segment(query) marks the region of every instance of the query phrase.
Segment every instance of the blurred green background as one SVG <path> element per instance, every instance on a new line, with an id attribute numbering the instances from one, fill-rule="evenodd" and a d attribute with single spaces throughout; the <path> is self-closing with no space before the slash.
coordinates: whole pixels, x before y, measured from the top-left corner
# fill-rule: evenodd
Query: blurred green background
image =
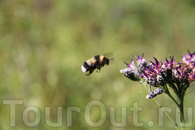
<path id="1" fill-rule="evenodd" d="M 54 1 L 50 0 L 0 0 L 0 99 L 2 102 L 0 105 L 0 129 L 5 130 L 13 129 L 15 130 L 32 129 L 41 130 L 45 129 L 86 130 L 126 130 L 133 129 L 137 130 L 158 129 L 175 129 L 173 124 L 165 115 L 163 127 L 159 127 L 158 112 L 159 107 L 154 100 L 147 100 L 145 97 L 148 93 L 142 84 L 128 80 L 118 71 L 126 67 L 123 61 L 130 62 L 130 57 L 144 53 L 144 57 L 149 61 L 153 56 L 163 61 L 170 54 L 175 56 L 177 61 L 181 60 L 182 53 L 186 54 L 188 47 L 192 53 L 195 49 L 195 0 L 184 1 L 170 0 L 159 1 L 153 0 L 125 0 L 121 1 L 113 0 L 58 0 Z M 94 100 L 100 100 L 106 107 L 106 121 L 99 127 L 92 127 L 87 124 L 84 117 L 84 112 L 86 104 Z M 83 62 L 95 55 L 113 52 L 113 57 L 115 57 L 115 61 L 104 67 L 100 73 L 94 73 L 87 77 L 80 69 Z M 22 117 L 24 109 L 30 106 L 36 106 L 41 112 L 41 122 L 35 127 L 29 127 L 25 125 Z M 57 111 L 57 107 L 62 107 L 63 121 L 61 126 L 52 128 L 45 123 L 45 107 L 51 107 L 51 120 L 56 123 Z M 117 122 L 121 122 L 121 107 L 127 107 L 127 123 L 125 127 L 114 127 L 110 122 L 109 107 L 115 107 L 115 118 Z M 9 105 L 2 104 L 5 99 L 14 99 L 23 100 L 23 105 L 16 105 L 16 114 L 15 127 L 10 127 L 10 120 Z M 133 113 L 128 109 L 133 106 L 134 101 L 143 109 L 139 113 L 139 121 L 144 123 L 144 127 L 136 127 L 133 123 Z M 162 106 L 173 108 L 173 112 L 169 114 L 175 121 L 175 109 L 176 105 L 169 99 L 167 95 L 163 94 L 156 98 Z M 185 97 L 185 107 L 190 106 L 195 110 L 194 82 Z M 72 127 L 67 126 L 67 108 L 71 106 L 81 108 L 80 113 L 73 112 Z M 90 113 L 91 120 L 95 122 L 100 119 L 100 109 L 96 106 L 92 106 Z M 34 113 L 30 111 L 29 116 L 29 121 L 33 122 L 36 117 Z M 154 127 L 148 127 L 148 121 L 154 121 Z M 195 129 L 195 120 L 193 117 L 193 125 L 188 129 Z M 195 111 L 192 115 L 195 116 Z"/>

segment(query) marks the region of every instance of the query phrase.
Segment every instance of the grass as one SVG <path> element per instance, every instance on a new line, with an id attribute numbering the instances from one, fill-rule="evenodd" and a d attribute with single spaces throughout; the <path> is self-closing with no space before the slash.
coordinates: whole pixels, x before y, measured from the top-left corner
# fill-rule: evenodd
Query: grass
<path id="1" fill-rule="evenodd" d="M 0 87 L 0 100 L 12 99 L 23 100 L 23 104 L 16 106 L 16 127 L 10 127 L 10 120 L 9 105 L 0 104 L 0 129 L 7 129 L 95 129 L 120 129 L 115 127 L 110 123 L 109 114 L 109 107 L 113 106 L 117 108 L 116 121 L 120 122 L 121 116 L 121 107 L 127 107 L 127 123 L 124 129 L 151 129 L 147 124 L 149 119 L 155 122 L 153 129 L 169 129 L 174 128 L 165 118 L 164 127 L 158 127 L 158 106 L 151 100 L 146 100 L 145 97 L 147 93 L 142 85 L 134 83 L 124 78 L 119 72 L 125 65 L 123 61 L 130 61 L 130 57 L 144 52 L 147 60 L 152 59 L 153 56 L 162 59 L 170 54 L 181 57 L 182 52 L 186 52 L 188 48 L 193 52 L 195 47 L 194 40 L 195 27 L 194 23 L 195 13 L 194 4 L 192 0 L 184 3 L 180 1 L 146 1 L 142 0 L 138 1 L 96 1 L 87 1 L 66 0 L 52 1 L 48 0 L 32 1 L 24 1 L 20 0 L 16 1 L 2 0 L 0 2 L 0 70 Z M 116 61 L 109 66 L 105 66 L 100 73 L 94 73 L 89 76 L 85 76 L 82 72 L 80 68 L 84 61 L 97 54 L 104 54 L 112 51 Z M 106 107 L 106 121 L 99 127 L 92 127 L 86 124 L 84 117 L 84 110 L 87 103 L 94 100 L 100 100 Z M 22 118 L 23 112 L 28 106 L 34 106 L 40 110 L 41 114 L 41 122 L 35 127 L 31 128 L 25 125 Z M 56 111 L 57 107 L 62 107 L 63 117 L 62 127 L 54 128 L 50 127 L 45 122 L 44 115 L 46 106 L 51 106 L 51 118 L 54 123 L 57 116 Z M 132 112 L 128 109 L 137 101 L 144 110 L 139 113 L 139 121 L 144 123 L 144 127 L 136 127 L 133 123 L 133 119 Z M 80 112 L 73 112 L 73 126 L 67 127 L 67 107 L 74 106 L 80 108 Z M 185 106 L 190 106 L 194 107 L 194 86 L 191 86 L 192 92 L 185 97 Z M 91 107 L 91 116 L 92 120 L 97 121 L 101 118 L 99 109 Z M 166 100 L 167 96 L 162 96 L 158 100 L 162 105 L 174 108 L 173 103 Z M 35 116 L 33 112 L 29 112 L 29 120 L 33 122 Z M 193 124 L 189 129 L 195 128 Z"/>

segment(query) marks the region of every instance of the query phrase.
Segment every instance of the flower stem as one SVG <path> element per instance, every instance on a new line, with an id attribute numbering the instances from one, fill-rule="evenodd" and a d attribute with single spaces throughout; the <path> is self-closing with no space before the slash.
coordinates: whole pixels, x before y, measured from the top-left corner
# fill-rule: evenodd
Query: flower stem
<path id="1" fill-rule="evenodd" d="M 184 103 L 183 105 L 184 101 L 183 103 L 184 99 L 184 96 L 181 96 L 180 101 L 179 110 L 180 108 L 180 120 L 182 124 L 182 130 L 186 129 L 185 128 L 185 124 L 184 126 L 185 121 L 184 116 L 184 105 L 183 107 Z"/>
<path id="2" fill-rule="evenodd" d="M 170 93 L 167 87 L 163 87 L 165 88 L 165 93 L 175 102 L 178 107 L 180 107 L 179 103 L 176 101 Z"/>
<path id="3" fill-rule="evenodd" d="M 175 128 L 177 128 L 179 130 L 179 127 L 178 127 L 176 122 L 165 112 L 165 114 L 169 119 L 175 126 Z M 159 107 L 162 111 L 165 111 L 161 104 L 158 102 L 158 99 L 157 101 L 155 97 L 154 99 L 155 101 Z M 168 90 L 169 95 L 174 102 L 178 105 L 179 105 L 174 98 L 173 98 L 169 92 Z M 146 90 L 148 91 L 149 90 L 147 86 L 147 84 L 142 82 L 142 84 L 144 84 Z"/>
<path id="4" fill-rule="evenodd" d="M 189 86 L 189 84 L 185 84 L 187 85 L 181 85 L 180 98 L 180 107 L 179 105 L 180 113 L 180 120 L 182 124 L 182 129 L 185 129 L 185 122 L 184 109 L 184 99 L 185 93 L 187 89 Z"/>
<path id="5" fill-rule="evenodd" d="M 180 130 L 179 127 L 178 127 L 176 122 L 165 112 L 165 114 L 174 125 L 175 123 L 175 128 L 178 128 L 176 129 Z M 161 105 L 155 97 L 154 99 L 157 104 L 161 109 L 163 112 L 165 111 L 163 107 Z"/>

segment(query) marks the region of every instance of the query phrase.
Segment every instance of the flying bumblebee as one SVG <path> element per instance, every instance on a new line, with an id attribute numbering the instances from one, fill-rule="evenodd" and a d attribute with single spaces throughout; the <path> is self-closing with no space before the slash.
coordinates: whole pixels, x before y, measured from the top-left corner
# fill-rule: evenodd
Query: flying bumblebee
<path id="1" fill-rule="evenodd" d="M 92 74 L 94 70 L 97 69 L 96 73 L 97 72 L 99 71 L 100 73 L 101 68 L 105 65 L 109 65 L 109 61 L 112 60 L 114 60 L 114 58 L 110 59 L 102 55 L 97 55 L 93 57 L 92 58 L 87 60 L 88 61 L 85 61 L 81 67 L 81 69 L 83 72 L 84 73 L 88 72 L 89 70 L 89 73 L 85 75 L 87 75 L 87 76 L 91 74 L 91 72 Z"/>

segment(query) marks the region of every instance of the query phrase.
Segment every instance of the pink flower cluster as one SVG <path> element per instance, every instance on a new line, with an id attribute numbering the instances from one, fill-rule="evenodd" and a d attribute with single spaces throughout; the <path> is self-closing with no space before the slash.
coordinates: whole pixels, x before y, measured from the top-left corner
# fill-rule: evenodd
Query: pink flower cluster
<path id="1" fill-rule="evenodd" d="M 174 88 L 175 85 L 173 84 L 184 84 L 182 85 L 189 84 L 195 80 L 195 51 L 194 53 L 190 53 L 189 50 L 186 56 L 184 54 L 182 57 L 182 62 L 176 62 L 174 57 L 172 56 L 170 56 L 170 60 L 169 61 L 166 57 L 165 61 L 158 61 L 154 56 L 154 61 L 150 61 L 150 64 L 147 64 L 146 60 L 143 57 L 143 55 L 139 57 L 135 57 L 137 62 L 137 66 L 136 67 L 132 58 L 131 62 L 129 64 L 125 63 L 127 66 L 128 67 L 119 71 L 126 77 L 127 77 L 132 80 L 136 81 L 143 80 L 147 82 L 150 86 L 158 87 L 167 85 L 168 84 L 169 86 Z"/>

